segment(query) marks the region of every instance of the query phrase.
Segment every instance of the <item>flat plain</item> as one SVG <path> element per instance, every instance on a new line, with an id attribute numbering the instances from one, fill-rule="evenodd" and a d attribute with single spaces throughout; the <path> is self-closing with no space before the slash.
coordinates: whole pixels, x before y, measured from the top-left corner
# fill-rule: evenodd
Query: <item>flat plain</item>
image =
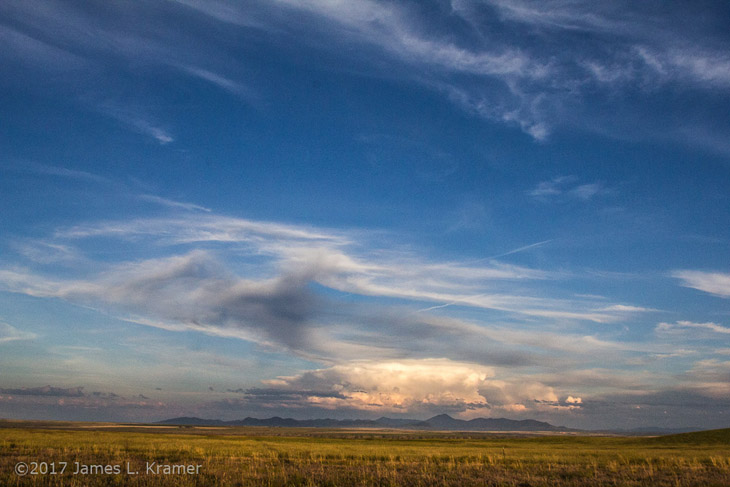
<path id="1" fill-rule="evenodd" d="M 730 429 L 654 437 L 596 435 L 429 432 L 420 431 L 238 427 L 188 427 L 130 424 L 0 421 L 0 485 L 5 486 L 254 486 L 700 486 L 730 486 Z M 23 476 L 16 473 L 15 468 L 28 470 Z"/>

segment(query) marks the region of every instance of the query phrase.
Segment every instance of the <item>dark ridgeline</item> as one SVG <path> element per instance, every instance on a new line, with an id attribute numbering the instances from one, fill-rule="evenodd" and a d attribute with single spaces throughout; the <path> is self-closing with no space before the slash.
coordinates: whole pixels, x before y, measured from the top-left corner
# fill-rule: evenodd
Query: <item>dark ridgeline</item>
<path id="1" fill-rule="evenodd" d="M 411 419 L 396 419 L 384 417 L 374 420 L 349 420 L 321 419 L 297 420 L 290 418 L 273 417 L 266 419 L 260 419 L 248 417 L 241 420 L 228 421 L 205 419 L 193 417 L 181 417 L 160 421 L 161 424 L 206 426 L 255 426 L 280 427 L 346 428 L 387 428 L 419 430 L 476 431 L 580 431 L 560 426 L 555 426 L 549 423 L 533 420 L 513 420 L 502 418 L 478 418 L 470 420 L 462 420 L 453 418 L 446 414 L 441 414 L 424 421 Z"/>

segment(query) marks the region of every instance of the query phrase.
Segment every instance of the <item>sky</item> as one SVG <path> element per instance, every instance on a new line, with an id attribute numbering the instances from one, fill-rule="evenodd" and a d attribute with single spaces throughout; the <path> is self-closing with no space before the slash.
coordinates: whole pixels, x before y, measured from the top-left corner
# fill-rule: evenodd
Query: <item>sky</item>
<path id="1" fill-rule="evenodd" d="M 69 2 L 6 0 L 0 8 L 0 418 L 152 422 L 178 416 L 230 419 L 279 416 L 298 418 L 427 418 L 443 412 L 462 419 L 485 417 L 540 420 L 576 428 L 730 427 L 730 7 L 726 1 L 660 2 L 557 0 L 333 0 Z"/>

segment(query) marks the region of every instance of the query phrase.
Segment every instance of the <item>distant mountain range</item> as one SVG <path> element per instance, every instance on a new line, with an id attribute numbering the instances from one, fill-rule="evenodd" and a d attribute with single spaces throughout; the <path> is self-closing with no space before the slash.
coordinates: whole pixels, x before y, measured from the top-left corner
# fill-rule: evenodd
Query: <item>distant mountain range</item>
<path id="1" fill-rule="evenodd" d="M 230 421 L 204 419 L 193 417 L 180 417 L 160 421 L 161 424 L 206 426 L 253 426 L 286 427 L 341 428 L 388 428 L 417 430 L 476 431 L 543 431 L 558 432 L 581 431 L 534 420 L 513 420 L 502 418 L 478 418 L 470 420 L 462 420 L 453 418 L 446 414 L 441 414 L 424 421 L 411 419 L 395 419 L 384 417 L 374 420 L 346 420 L 324 419 L 297 420 L 289 418 L 274 417 L 266 419 L 248 418 Z"/>
<path id="2" fill-rule="evenodd" d="M 249 417 L 239 420 L 226 421 L 214 419 L 205 419 L 194 417 L 181 417 L 163 420 L 157 423 L 162 424 L 189 426 L 254 426 L 277 427 L 342 428 L 377 428 L 442 431 L 522 432 L 570 432 L 615 433 L 629 435 L 661 435 L 700 431 L 702 428 L 668 428 L 648 427 L 629 429 L 597 430 L 583 430 L 553 425 L 549 423 L 535 420 L 512 420 L 504 418 L 478 418 L 470 420 L 456 419 L 446 414 L 440 414 L 427 420 L 401 419 L 382 417 L 375 420 L 367 420 L 347 419 L 343 420 L 329 419 L 320 419 L 298 420 L 290 418 L 273 417 L 266 419 L 260 419 Z"/>

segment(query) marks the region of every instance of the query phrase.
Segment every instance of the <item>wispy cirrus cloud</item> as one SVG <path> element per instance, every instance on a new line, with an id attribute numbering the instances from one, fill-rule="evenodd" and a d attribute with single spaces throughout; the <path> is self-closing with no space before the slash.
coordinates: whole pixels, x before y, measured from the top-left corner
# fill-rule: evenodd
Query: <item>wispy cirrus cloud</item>
<path id="1" fill-rule="evenodd" d="M 316 297 L 309 292 L 297 276 L 283 276 L 279 279 L 248 281 L 238 279 L 200 251 L 184 256 L 130 263 L 118 266 L 89 281 L 53 281 L 26 274 L 1 271 L 4 282 L 11 285 L 10 289 L 36 296 L 57 297 L 81 304 L 104 307 L 127 315 L 138 315 L 149 318 L 137 322 L 152 323 L 149 319 L 162 319 L 181 325 L 180 330 L 189 329 L 204 331 L 207 326 L 251 330 L 263 341 L 269 337 L 282 344 L 296 348 L 306 348 L 308 338 L 302 328 L 315 306 Z"/>
<path id="2" fill-rule="evenodd" d="M 365 285 L 356 286 L 338 285 L 335 268 L 313 264 L 285 267 L 278 276 L 242 280 L 205 252 L 195 251 L 187 255 L 122 264 L 112 267 L 91 279 L 81 280 L 59 280 L 18 270 L 0 270 L 0 279 L 5 289 L 38 297 L 57 297 L 76 303 L 115 312 L 118 316 L 138 323 L 176 331 L 190 330 L 216 335 L 242 338 L 269 346 L 273 344 L 320 357 L 338 356 L 354 346 L 343 342 L 350 342 L 373 354 L 380 354 L 392 347 L 378 337 L 395 336 L 414 337 L 421 333 L 421 341 L 439 333 L 450 333 L 461 327 L 455 323 L 434 321 L 426 317 L 416 319 L 409 317 L 407 309 L 391 313 L 381 313 L 354 308 L 321 298 L 309 289 L 310 282 L 319 282 L 339 290 L 386 297 L 405 297 L 419 300 L 452 297 L 424 292 L 416 293 Z M 499 296 L 463 300 L 462 306 L 515 308 L 515 312 L 531 316 L 612 321 L 621 317 L 614 312 L 546 310 L 537 306 L 570 306 L 570 303 L 555 303 L 544 299 Z M 460 344 L 450 343 L 443 353 L 456 354 Z M 461 330 L 476 337 L 484 335 L 477 328 Z M 358 324 L 366 323 L 372 334 L 358 332 Z M 398 329 L 390 329 L 389 323 L 394 320 L 400 323 Z M 536 308 L 519 310 L 527 301 Z M 400 346 L 392 349 L 384 354 L 398 353 Z M 545 340 L 543 344 L 549 346 L 550 340 Z M 503 360 L 496 356 L 489 360 Z"/>
<path id="3" fill-rule="evenodd" d="M 74 247 L 59 243 L 55 243 L 37 239 L 24 239 L 10 242 L 10 246 L 26 258 L 34 262 L 43 264 L 58 263 L 64 263 L 69 264 L 78 262 L 84 258 Z"/>
<path id="4" fill-rule="evenodd" d="M 719 398 L 723 398 L 726 402 L 730 403 L 727 398 L 730 393 L 730 381 L 727 380 L 730 378 L 730 361 L 723 361 L 715 359 L 703 359 L 694 363 L 693 368 L 686 374 L 693 380 L 698 381 L 694 385 L 699 388 L 705 389 L 705 392 Z"/>
<path id="5" fill-rule="evenodd" d="M 656 309 L 644 307 L 634 306 L 629 305 L 615 304 L 616 305 L 611 305 L 601 309 L 608 311 L 615 311 L 631 313 L 635 313 L 652 312 L 657 311 Z"/>
<path id="6" fill-rule="evenodd" d="M 548 2 L 488 0 L 487 4 L 493 6 L 505 21 L 533 27 L 558 35 L 559 33 L 582 32 L 594 38 L 588 43 L 597 50 L 577 50 L 576 67 L 582 67 L 587 78 L 577 83 L 584 86 L 598 85 L 617 93 L 622 89 L 635 86 L 649 92 L 671 85 L 702 91 L 727 88 L 730 84 L 730 57 L 722 47 L 723 41 L 713 34 L 723 29 L 720 23 L 691 8 L 687 9 L 676 6 L 657 13 L 650 2 L 644 6 L 631 5 L 627 2 L 598 5 L 593 2 L 554 0 Z M 698 134 L 699 138 L 686 137 L 688 144 L 703 145 L 713 151 L 727 153 L 721 141 L 726 135 L 716 140 L 706 136 L 707 140 L 699 141 L 711 127 L 676 127 L 678 133 L 689 131 Z M 614 41 L 612 55 L 606 55 L 598 39 L 608 37 Z M 479 2 L 460 0 L 459 3 L 474 5 Z"/>
<path id="7" fill-rule="evenodd" d="M 507 256 L 537 248 L 541 247 L 550 243 L 554 241 L 553 239 L 549 239 L 519 247 L 496 255 L 489 258 L 489 260 L 496 259 Z"/>
<path id="8" fill-rule="evenodd" d="M 200 67 L 183 65 L 179 68 L 191 75 L 214 85 L 230 93 L 255 104 L 259 102 L 260 96 L 252 89 L 243 83 L 230 78 L 218 73 Z"/>
<path id="9" fill-rule="evenodd" d="M 689 270 L 678 270 L 672 272 L 671 276 L 680 280 L 682 286 L 695 289 L 721 297 L 730 297 L 730 274 L 719 272 L 712 272 Z"/>
<path id="10" fill-rule="evenodd" d="M 672 334 L 697 333 L 702 331 L 723 334 L 730 334 L 730 328 L 711 322 L 699 323 L 683 320 L 673 324 L 664 322 L 658 324 L 655 329 L 658 333 Z"/>
<path id="11" fill-rule="evenodd" d="M 59 229 L 54 234 L 54 238 L 79 240 L 94 237 L 107 237 L 124 239 L 131 238 L 146 238 L 163 245 L 215 243 L 237 244 L 248 243 L 280 243 L 275 249 L 286 249 L 289 242 L 307 242 L 329 246 L 340 246 L 352 243 L 352 239 L 342 232 L 302 225 L 291 225 L 284 223 L 252 220 L 211 214 L 205 215 L 158 218 L 147 218 L 117 221 L 105 221 L 87 224 L 82 224 Z"/>
<path id="12" fill-rule="evenodd" d="M 5 343 L 14 342 L 22 340 L 32 340 L 38 336 L 34 333 L 20 330 L 14 327 L 7 323 L 0 321 L 0 345 Z"/>
<path id="13" fill-rule="evenodd" d="M 59 166 L 52 166 L 31 161 L 20 161 L 6 167 L 6 169 L 15 172 L 35 174 L 43 176 L 51 176 L 65 178 L 92 183 L 113 184 L 113 181 L 108 178 L 86 171 Z"/>
<path id="14" fill-rule="evenodd" d="M 640 57 L 659 79 L 665 82 L 674 81 L 696 84 L 712 88 L 725 88 L 730 87 L 730 57 L 724 51 L 705 50 L 689 45 L 687 46 L 679 46 L 665 51 L 658 48 L 637 47 L 636 51 Z"/>
<path id="15" fill-rule="evenodd" d="M 413 3 L 370 0 L 343 2 L 282 0 L 236 4 L 220 0 L 205 2 L 187 0 L 170 3 L 164 14 L 149 12 L 152 23 L 123 30 L 108 18 L 97 19 L 83 7 L 60 9 L 48 3 L 34 9 L 21 4 L 6 8 L 5 14 L 16 21 L 15 28 L 4 27 L 0 34 L 35 56 L 25 56 L 38 66 L 67 55 L 78 59 L 88 69 L 97 69 L 105 57 L 112 56 L 175 69 L 218 87 L 251 104 L 267 94 L 241 78 L 242 63 L 215 40 L 195 32 L 171 28 L 168 23 L 192 9 L 247 32 L 262 32 L 287 41 L 295 40 L 311 49 L 341 56 L 340 46 L 347 45 L 346 69 L 390 78 L 397 77 L 441 93 L 458 106 L 480 117 L 519 128 L 537 141 L 546 140 L 555 129 L 567 125 L 606 131 L 605 119 L 583 123 L 588 118 L 601 118 L 584 110 L 588 98 L 598 95 L 615 98 L 626 89 L 654 92 L 668 86 L 681 90 L 717 90 L 730 84 L 730 61 L 718 38 L 716 21 L 700 12 L 673 7 L 658 15 L 655 8 L 630 2 L 602 5 L 584 1 L 519 2 L 462 0 L 429 4 L 429 8 Z M 128 127 L 168 145 L 175 137 L 168 125 L 149 116 L 120 118 Z M 115 15 L 125 14 L 132 6 L 114 6 Z M 35 38 L 32 33 L 54 32 Z"/>
<path id="16" fill-rule="evenodd" d="M 160 125 L 149 120 L 147 116 L 140 111 L 134 111 L 128 108 L 122 108 L 107 104 L 99 106 L 100 112 L 120 122 L 135 131 L 141 134 L 152 138 L 162 145 L 170 143 L 175 140 L 168 130 L 161 127 Z"/>
<path id="17" fill-rule="evenodd" d="M 700 25 L 707 20 L 698 14 L 678 35 L 677 25 L 687 23 L 687 13 L 678 7 L 659 17 L 654 10 L 632 4 L 600 5 L 584 1 L 517 2 L 460 0 L 451 2 L 441 18 L 451 20 L 438 22 L 411 6 L 373 1 L 358 2 L 356 7 L 346 2 L 310 2 L 306 4 L 282 0 L 278 4 L 328 20 L 322 34 L 380 49 L 397 61 L 418 67 L 420 75 L 418 81 L 443 92 L 454 102 L 472 112 L 489 119 L 518 126 L 537 140 L 545 140 L 561 120 L 573 118 L 577 107 L 598 88 L 611 95 L 629 87 L 653 91 L 669 84 L 701 89 L 727 86 L 730 61 L 725 53 Z M 521 33 L 523 38 L 538 41 L 533 43 L 495 36 L 489 28 L 507 25 Z M 541 48 L 546 37 L 561 45 L 559 52 Z M 475 76 L 479 81 L 475 83 L 458 77 L 464 74 Z"/>
<path id="18" fill-rule="evenodd" d="M 86 64 L 82 58 L 67 50 L 6 25 L 0 25 L 0 36 L 4 49 L 0 49 L 0 58 L 10 59 L 15 62 L 25 63 L 32 61 L 34 65 L 47 72 L 62 72 L 84 68 Z"/>
<path id="19" fill-rule="evenodd" d="M 210 213 L 212 209 L 189 202 L 180 201 L 158 195 L 145 193 L 137 193 L 137 189 L 125 183 L 87 171 L 59 166 L 54 166 L 28 161 L 16 161 L 3 168 L 12 172 L 67 179 L 102 187 L 106 190 L 114 190 L 123 196 L 148 202 L 174 210 L 199 211 Z M 27 240 L 22 242 L 16 242 L 15 246 L 23 253 L 33 254 L 40 259 L 60 258 L 64 253 L 69 258 L 74 251 L 63 244 L 45 243 L 38 240 L 31 241 Z M 43 257 L 43 251 L 37 251 L 45 247 L 48 256 Z"/>
<path id="20" fill-rule="evenodd" d="M 547 181 L 542 181 L 534 188 L 528 194 L 534 197 L 547 197 L 560 195 L 564 193 L 564 186 L 574 182 L 576 178 L 572 176 L 560 176 Z"/>
<path id="21" fill-rule="evenodd" d="M 137 197 L 142 200 L 147 201 L 171 208 L 176 209 L 181 209 L 191 211 L 196 211 L 211 212 L 212 209 L 191 203 L 178 201 L 149 194 L 142 194 Z"/>
<path id="22" fill-rule="evenodd" d="M 504 19 L 515 22 L 542 26 L 546 28 L 557 29 L 589 31 L 602 31 L 631 30 L 630 18 L 625 11 L 620 10 L 610 5 L 597 5 L 579 1 L 569 0 L 556 0 L 545 2 L 536 2 L 528 0 L 507 1 L 503 0 L 486 0 L 485 3 L 494 7 Z M 473 8 L 481 2 L 473 0 L 452 0 L 452 7 L 458 12 Z M 621 18 L 611 18 L 615 16 Z"/>
<path id="23" fill-rule="evenodd" d="M 487 44 L 474 48 L 462 43 L 432 36 L 420 27 L 421 23 L 416 13 L 402 4 L 381 2 L 370 0 L 355 3 L 315 1 L 304 4 L 287 0 L 280 0 L 274 4 L 289 14 L 279 18 L 287 19 L 291 16 L 299 20 L 294 24 L 301 27 L 309 19 L 306 29 L 317 32 L 317 36 L 311 36 L 313 45 L 327 49 L 332 43 L 313 40 L 319 38 L 336 37 L 338 42 L 353 43 L 383 52 L 402 67 L 399 71 L 405 74 L 415 68 L 420 75 L 415 77 L 417 81 L 445 93 L 453 100 L 468 110 L 490 119 L 517 125 L 537 139 L 545 139 L 548 129 L 535 109 L 538 99 L 520 87 L 520 80 L 547 79 L 551 73 L 551 61 L 533 57 L 520 46 L 505 44 Z M 261 14 L 254 9 L 236 9 L 236 15 L 221 15 L 220 3 L 184 2 L 188 5 L 223 21 L 250 26 L 251 18 Z M 452 75 L 482 77 L 493 82 L 490 97 L 449 80 Z M 280 25 L 272 21 L 277 17 L 259 18 L 258 27 L 284 34 L 291 28 L 292 23 Z"/>
<path id="24" fill-rule="evenodd" d="M 563 278 L 561 274 L 492 261 L 476 266 L 469 262 L 433 262 L 408 253 L 379 250 L 372 254 L 356 244 L 365 235 L 266 222 L 262 222 L 211 215 L 194 217 L 110 222 L 87 226 L 79 226 L 57 231 L 56 237 L 77 239 L 100 236 L 128 239 L 150 239 L 164 245 L 179 244 L 195 245 L 214 243 L 245 247 L 250 251 L 269 258 L 280 269 L 294 269 L 295 274 L 308 276 L 312 281 L 339 291 L 364 295 L 453 304 L 557 319 L 561 318 L 607 322 L 620 320 L 625 310 L 605 309 L 607 303 L 595 303 L 587 299 L 575 300 L 535 297 L 523 292 L 518 295 L 510 292 L 511 282 L 528 281 Z"/>
<path id="25" fill-rule="evenodd" d="M 20 267 L 0 269 L 0 282 L 5 290 L 41 297 L 54 297 L 109 312 L 125 320 L 172 331 L 192 331 L 247 340 L 268 347 L 281 347 L 320 360 L 338 360 L 352 352 L 384 357 L 409 355 L 425 349 L 438 350 L 446 357 L 469 355 L 487 363 L 526 364 L 532 360 L 518 349 L 527 345 L 545 353 L 561 353 L 581 347 L 587 350 L 618 349 L 594 337 L 538 333 L 520 334 L 506 329 L 476 326 L 436 315 L 470 309 L 555 325 L 564 322 L 618 323 L 638 312 L 651 312 L 646 308 L 588 298 L 565 298 L 541 295 L 530 286 L 545 281 L 566 279 L 566 274 L 503 263 L 491 259 L 481 263 L 431 260 L 413 252 L 372 247 L 364 233 L 241 219 L 206 213 L 191 213 L 184 216 L 86 224 L 57 230 L 51 241 L 82 252 L 85 240 L 100 238 L 125 241 L 133 247 L 152 247 L 168 252 L 166 256 L 88 266 L 79 277 L 46 275 Z M 386 301 L 368 306 L 356 305 L 340 297 L 351 295 Z M 508 345 L 481 353 L 472 345 L 482 339 Z M 432 339 L 443 334 L 455 336 L 445 344 Z M 325 293 L 315 292 L 313 285 L 329 290 Z M 256 266 L 245 265 L 250 258 L 257 262 Z"/>
<path id="26" fill-rule="evenodd" d="M 368 0 L 356 3 L 317 1 L 304 4 L 288 0 L 279 0 L 279 4 L 285 4 L 292 8 L 308 11 L 328 18 L 343 25 L 356 30 L 363 39 L 370 43 L 375 44 L 409 62 L 430 64 L 451 71 L 485 75 L 511 75 L 542 78 L 549 74 L 548 66 L 537 63 L 517 48 L 507 48 L 502 51 L 478 50 L 471 50 L 443 40 L 435 40 L 418 31 L 411 13 L 403 6 Z"/>
<path id="27" fill-rule="evenodd" d="M 597 196 L 609 193 L 602 183 L 598 182 L 590 183 L 580 183 L 575 176 L 559 176 L 549 180 L 539 182 L 536 187 L 526 193 L 537 199 L 545 201 L 559 199 L 572 199 L 584 201 L 588 201 Z"/>

